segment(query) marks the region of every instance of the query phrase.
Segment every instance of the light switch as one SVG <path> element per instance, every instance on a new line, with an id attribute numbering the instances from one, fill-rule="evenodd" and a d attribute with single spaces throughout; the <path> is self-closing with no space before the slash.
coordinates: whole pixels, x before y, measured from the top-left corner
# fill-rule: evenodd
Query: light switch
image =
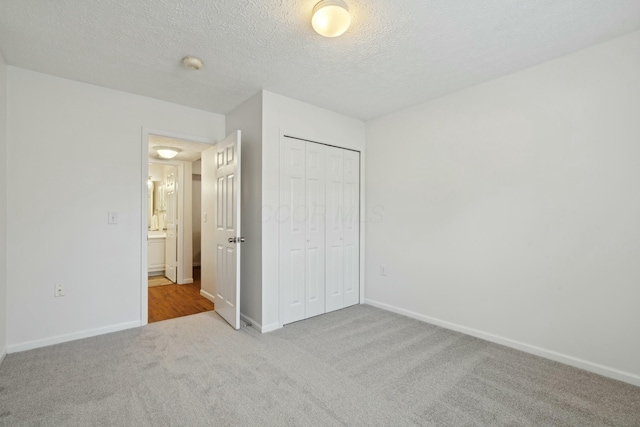
<path id="1" fill-rule="evenodd" d="M 108 212 L 108 224 L 118 224 L 118 213 L 116 212 Z"/>
<path id="2" fill-rule="evenodd" d="M 383 264 L 383 265 L 380 266 L 380 274 L 383 276 L 387 276 L 388 272 L 387 266 Z"/>

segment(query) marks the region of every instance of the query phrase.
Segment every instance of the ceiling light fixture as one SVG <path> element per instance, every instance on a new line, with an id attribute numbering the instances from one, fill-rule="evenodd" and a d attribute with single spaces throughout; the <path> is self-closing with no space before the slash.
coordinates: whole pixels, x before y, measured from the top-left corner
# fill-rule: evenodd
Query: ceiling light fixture
<path id="1" fill-rule="evenodd" d="M 177 148 L 171 147 L 158 147 L 160 146 L 156 147 L 155 148 L 158 154 L 161 158 L 167 159 L 171 159 L 175 157 L 181 150 Z"/>
<path id="2" fill-rule="evenodd" d="M 349 28 L 351 21 L 351 17 L 348 11 L 347 4 L 341 0 L 323 0 L 316 4 L 313 10 L 312 21 L 312 26 L 316 32 L 325 37 L 336 37 L 341 35 Z"/>
<path id="3" fill-rule="evenodd" d="M 200 70 L 203 66 L 203 62 L 200 58 L 192 56 L 187 56 L 182 59 L 182 62 L 184 65 L 186 67 L 193 70 Z"/>

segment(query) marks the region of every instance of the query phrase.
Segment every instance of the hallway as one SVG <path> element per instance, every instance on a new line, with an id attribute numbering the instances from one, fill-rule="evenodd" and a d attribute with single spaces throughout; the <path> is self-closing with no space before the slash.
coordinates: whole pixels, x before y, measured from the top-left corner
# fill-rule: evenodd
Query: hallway
<path id="1" fill-rule="evenodd" d="M 193 268 L 194 283 L 182 285 L 173 284 L 167 285 L 149 287 L 148 292 L 149 301 L 148 310 L 148 322 L 151 323 L 204 312 L 214 310 L 214 304 L 210 301 L 200 295 L 200 267 Z"/>

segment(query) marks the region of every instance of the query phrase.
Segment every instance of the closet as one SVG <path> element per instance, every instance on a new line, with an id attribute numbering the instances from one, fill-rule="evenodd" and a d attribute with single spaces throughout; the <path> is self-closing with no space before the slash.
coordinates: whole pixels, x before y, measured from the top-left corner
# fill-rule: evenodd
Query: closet
<path id="1" fill-rule="evenodd" d="M 359 303 L 359 261 L 360 255 L 359 238 L 360 196 L 360 152 L 353 151 L 283 136 L 281 146 L 280 207 L 275 218 L 280 224 L 280 249 L 279 260 L 281 323 L 286 324 L 350 306 Z"/>

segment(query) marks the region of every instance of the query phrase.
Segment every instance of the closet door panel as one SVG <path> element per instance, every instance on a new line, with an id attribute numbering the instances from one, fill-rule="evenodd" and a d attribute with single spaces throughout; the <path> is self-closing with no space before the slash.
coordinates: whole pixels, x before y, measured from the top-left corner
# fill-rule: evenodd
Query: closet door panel
<path id="1" fill-rule="evenodd" d="M 359 303 L 359 254 L 360 196 L 360 180 L 359 153 L 342 149 L 343 153 L 344 184 L 342 225 L 343 231 L 344 257 L 344 307 L 350 306 Z"/>
<path id="2" fill-rule="evenodd" d="M 305 271 L 306 241 L 306 196 L 305 173 L 306 159 L 304 142 L 283 137 L 281 148 L 280 204 L 280 208 L 276 213 L 276 219 L 280 224 L 280 266 L 279 270 L 280 274 L 281 309 L 282 323 L 285 324 L 305 319 L 305 285 L 306 275 Z"/>
<path id="3" fill-rule="evenodd" d="M 325 287 L 326 293 L 326 312 L 333 311 L 344 307 L 344 254 L 343 229 L 344 185 L 343 150 L 338 148 L 326 147 L 326 154 L 326 228 L 326 246 L 327 250 Z"/>
<path id="4" fill-rule="evenodd" d="M 306 142 L 306 251 L 305 255 L 306 269 L 305 292 L 305 319 L 325 312 L 325 196 L 325 182 L 326 176 L 325 149 L 324 145 Z"/>

